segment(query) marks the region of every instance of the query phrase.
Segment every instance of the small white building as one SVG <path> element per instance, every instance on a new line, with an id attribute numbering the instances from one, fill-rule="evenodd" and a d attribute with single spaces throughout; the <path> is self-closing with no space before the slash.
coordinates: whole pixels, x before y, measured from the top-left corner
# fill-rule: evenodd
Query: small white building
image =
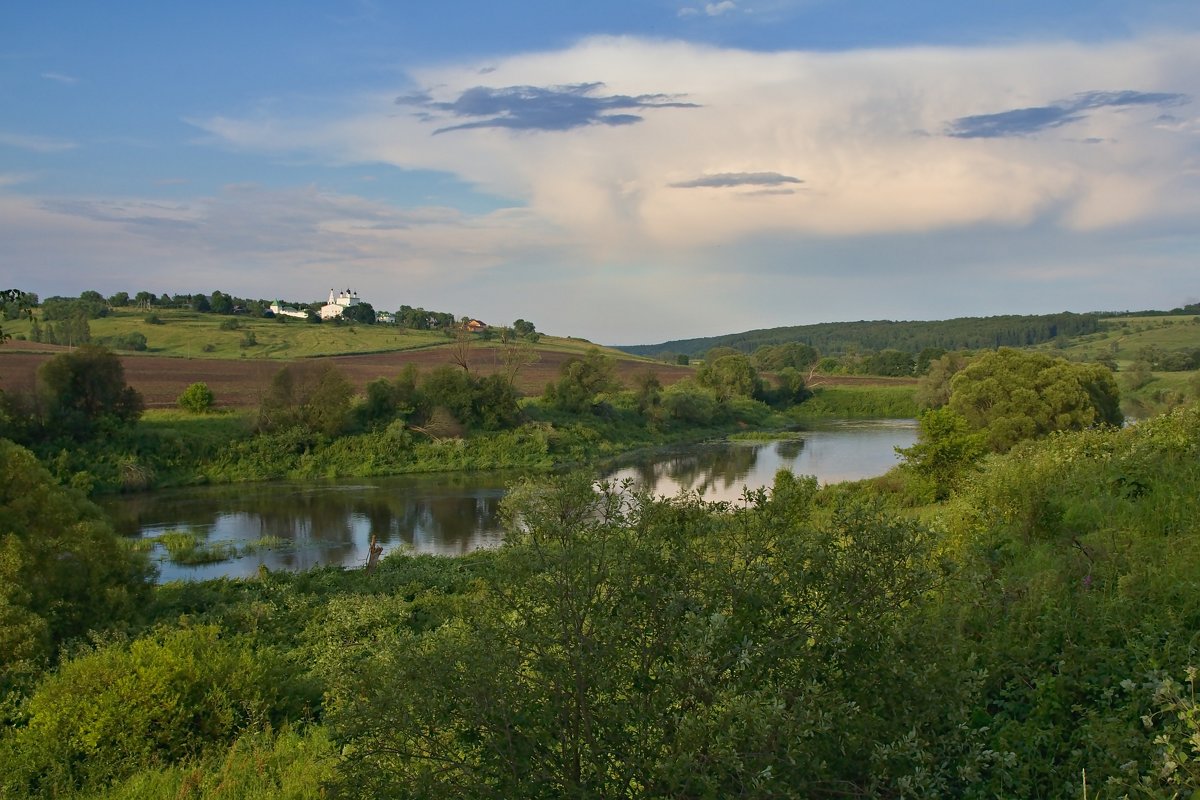
<path id="1" fill-rule="evenodd" d="M 332 288 L 329 295 L 328 303 L 321 308 L 319 313 L 322 320 L 327 320 L 341 317 L 347 308 L 359 304 L 360 299 L 357 293 L 349 289 L 335 294 Z"/>
<path id="2" fill-rule="evenodd" d="M 288 316 L 303 319 L 307 319 L 308 311 L 298 309 L 291 307 L 285 306 L 278 300 L 276 300 L 268 309 L 277 316 Z"/>

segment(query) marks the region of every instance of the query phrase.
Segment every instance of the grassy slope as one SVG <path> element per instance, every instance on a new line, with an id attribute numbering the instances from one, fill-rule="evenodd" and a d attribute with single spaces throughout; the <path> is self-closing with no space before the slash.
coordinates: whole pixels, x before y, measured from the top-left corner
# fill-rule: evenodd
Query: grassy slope
<path id="1" fill-rule="evenodd" d="M 1064 348 L 1046 344 L 1037 348 L 1072 360 L 1093 361 L 1105 355 L 1112 355 L 1118 366 L 1118 380 L 1121 385 L 1124 411 L 1131 416 L 1142 417 L 1162 410 L 1174 404 L 1171 398 L 1189 397 L 1200 391 L 1200 371 L 1170 372 L 1154 372 L 1149 383 L 1135 389 L 1130 387 L 1125 375 L 1144 348 L 1155 347 L 1165 352 L 1200 349 L 1200 324 L 1195 315 L 1164 315 L 1156 316 L 1120 317 L 1103 320 L 1101 332 L 1069 340 Z"/>
<path id="2" fill-rule="evenodd" d="M 1093 360 L 1105 354 L 1112 354 L 1121 369 L 1126 369 L 1136 360 L 1138 352 L 1144 348 L 1153 346 L 1165 351 L 1200 349 L 1200 324 L 1196 324 L 1194 315 L 1165 315 L 1152 317 L 1125 317 L 1102 320 L 1100 332 L 1069 340 L 1066 347 L 1057 348 L 1053 345 L 1043 345 L 1037 348 L 1057 352 L 1069 358 L 1081 360 Z"/>
<path id="3" fill-rule="evenodd" d="M 148 348 L 145 352 L 153 355 L 224 359 L 245 357 L 279 359 L 401 351 L 449 345 L 450 341 L 444 333 L 436 331 L 415 331 L 388 325 L 357 325 L 313 324 L 291 319 L 285 321 L 167 309 L 154 311 L 163 324 L 146 324 L 146 311 L 130 308 L 113 310 L 107 317 L 88 321 L 92 338 L 98 340 L 138 332 L 146 337 Z M 579 338 L 543 336 L 536 347 L 540 350 L 582 353 L 598 346 Z M 16 335 L 28 335 L 30 323 L 23 320 L 5 323 L 5 331 Z M 239 329 L 221 330 L 221 322 L 236 320 Z M 253 333 L 256 345 L 242 347 L 246 332 Z M 475 347 L 484 348 L 496 345 L 478 338 Z M 619 352 L 622 359 L 638 359 Z"/>

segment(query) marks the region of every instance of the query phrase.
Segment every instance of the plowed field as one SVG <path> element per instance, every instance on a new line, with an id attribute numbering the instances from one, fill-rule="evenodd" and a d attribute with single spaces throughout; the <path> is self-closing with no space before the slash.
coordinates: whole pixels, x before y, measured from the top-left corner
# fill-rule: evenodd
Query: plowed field
<path id="1" fill-rule="evenodd" d="M 122 355 L 127 382 L 141 392 L 148 408 L 172 407 L 180 393 L 191 383 L 203 380 L 214 393 L 218 405 L 232 407 L 255 406 L 273 376 L 286 362 L 258 359 L 197 359 L 136 355 Z M 304 359 L 303 364 L 334 364 L 360 389 L 378 377 L 394 377 L 410 363 L 423 372 L 452 362 L 449 348 L 429 348 L 389 353 Z M 0 351 L 0 388 L 11 391 L 27 391 L 34 387 L 38 366 L 66 348 L 22 343 L 19 351 L 10 341 Z M 548 381 L 556 380 L 561 364 L 572 354 L 547 350 L 540 352 L 540 361 L 520 369 L 516 382 L 519 389 L 525 394 L 540 394 Z M 628 383 L 636 373 L 652 368 L 665 386 L 694 372 L 688 368 L 633 360 L 618 360 L 618 377 Z M 473 373 L 485 375 L 501 369 L 498 351 L 481 348 L 470 355 Z"/>

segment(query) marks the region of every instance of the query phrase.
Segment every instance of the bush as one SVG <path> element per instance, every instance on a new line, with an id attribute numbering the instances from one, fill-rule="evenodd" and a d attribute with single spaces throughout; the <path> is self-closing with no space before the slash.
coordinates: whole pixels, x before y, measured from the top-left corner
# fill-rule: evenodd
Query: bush
<path id="1" fill-rule="evenodd" d="M 19 668 L 19 662 L 51 655 L 58 644 L 98 626 L 130 616 L 147 594 L 149 568 L 143 557 L 126 553 L 96 507 L 85 500 L 78 492 L 59 486 L 30 451 L 0 439 L 0 687 L 4 686 L 7 670 Z"/>
<path id="2" fill-rule="evenodd" d="M 210 409 L 214 401 L 214 395 L 205 382 L 196 382 L 189 386 L 177 399 L 177 403 L 180 408 L 195 413 L 204 413 Z"/>
<path id="3" fill-rule="evenodd" d="M 139 352 L 147 350 L 147 341 L 146 336 L 138 332 L 131 332 L 129 333 L 107 338 L 104 342 L 114 349 L 122 350 L 139 351 Z"/>
<path id="4" fill-rule="evenodd" d="M 694 425 L 710 425 L 715 421 L 720 411 L 720 405 L 712 392 L 690 380 L 682 380 L 668 387 L 662 392 L 661 405 L 670 419 Z"/>
<path id="5" fill-rule="evenodd" d="M 74 787 L 98 788 L 148 766 L 199 756 L 207 745 L 231 743 L 241 731 L 256 729 L 279 719 L 283 704 L 278 691 L 283 673 L 281 659 L 272 652 L 253 648 L 244 640 L 223 637 L 215 625 L 166 631 L 125 645 L 108 645 L 69 662 L 42 684 L 28 702 L 29 723 L 8 743 L 16 758 L 2 787 L 11 795 L 55 795 Z"/>

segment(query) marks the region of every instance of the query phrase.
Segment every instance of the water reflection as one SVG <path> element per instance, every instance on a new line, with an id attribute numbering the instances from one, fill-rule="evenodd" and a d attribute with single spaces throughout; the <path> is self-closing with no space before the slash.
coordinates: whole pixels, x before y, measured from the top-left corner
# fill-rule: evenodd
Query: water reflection
<path id="1" fill-rule="evenodd" d="M 105 506 L 119 532 L 132 537 L 155 537 L 172 530 L 189 530 L 209 544 L 233 543 L 243 555 L 231 561 L 190 566 L 170 563 L 160 545 L 150 555 L 160 561 L 160 580 L 250 576 L 260 568 L 296 570 L 331 564 L 353 567 L 364 565 L 372 535 L 389 552 L 401 547 L 420 553 L 456 555 L 499 545 L 503 538 L 497 513 L 506 485 L 520 476 L 514 473 L 459 473 L 446 475 L 381 478 L 344 483 L 330 482 L 252 484 L 232 487 L 200 487 L 110 499 Z M 737 501 L 745 490 L 770 485 L 778 469 L 817 476 L 824 484 L 882 474 L 895 464 L 894 447 L 908 447 L 916 440 L 914 422 L 839 423 L 775 441 L 692 445 L 623 462 L 604 477 L 617 481 L 628 478 L 658 496 L 698 491 L 708 501 Z"/>
<path id="2" fill-rule="evenodd" d="M 311 484 L 276 483 L 234 487 L 207 487 L 161 492 L 111 501 L 108 508 L 119 533 L 150 539 L 172 530 L 188 530 L 209 543 L 235 543 L 245 554 L 233 561 L 199 565 L 180 565 L 167 562 L 165 550 L 156 546 L 150 554 L 160 562 L 160 580 L 248 576 L 264 565 L 270 569 L 302 570 L 319 565 L 361 566 L 365 562 L 370 539 L 374 535 L 386 553 L 404 546 L 416 552 L 456 555 L 500 544 L 499 505 L 505 486 L 515 475 L 471 475 L 469 480 L 456 476 L 383 478 L 352 484 L 319 483 Z"/>
<path id="3" fill-rule="evenodd" d="M 677 452 L 659 453 L 626 463 L 608 476 L 617 481 L 628 479 L 658 495 L 672 496 L 682 491 L 698 492 L 708 501 L 737 501 L 745 491 L 771 485 L 777 471 L 784 469 L 799 474 L 815 475 L 822 483 L 855 480 L 884 473 L 896 464 L 895 447 L 909 447 L 915 442 L 916 428 L 912 421 L 838 422 L 771 442 L 726 442 L 689 446 Z"/>

